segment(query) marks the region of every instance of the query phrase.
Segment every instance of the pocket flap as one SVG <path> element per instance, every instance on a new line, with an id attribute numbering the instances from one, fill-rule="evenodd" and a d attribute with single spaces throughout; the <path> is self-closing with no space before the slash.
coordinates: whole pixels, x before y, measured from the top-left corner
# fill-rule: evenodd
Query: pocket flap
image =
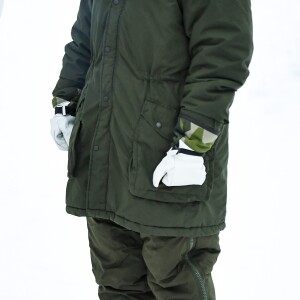
<path id="1" fill-rule="evenodd" d="M 149 99 L 145 99 L 141 115 L 142 115 L 145 120 L 149 123 L 157 133 L 164 137 L 168 139 L 172 138 L 173 134 L 173 130 L 176 124 L 178 116 L 179 110 L 172 107 L 168 107 L 154 102 Z"/>

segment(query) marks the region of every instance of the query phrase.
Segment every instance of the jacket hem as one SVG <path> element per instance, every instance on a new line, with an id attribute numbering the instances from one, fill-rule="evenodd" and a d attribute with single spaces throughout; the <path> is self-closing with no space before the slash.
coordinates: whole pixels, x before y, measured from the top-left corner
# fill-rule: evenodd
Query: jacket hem
<path id="1" fill-rule="evenodd" d="M 216 225 L 195 227 L 186 227 L 188 228 L 180 227 L 163 227 L 147 225 L 138 223 L 127 219 L 112 212 L 98 210 L 88 209 L 82 209 L 69 206 L 66 206 L 66 212 L 69 214 L 80 217 L 91 217 L 107 219 L 112 221 L 125 228 L 139 233 L 151 235 L 162 236 L 171 236 L 192 237 L 196 237 L 207 236 L 215 234 L 225 229 L 226 225 L 225 221 L 220 223 Z"/>

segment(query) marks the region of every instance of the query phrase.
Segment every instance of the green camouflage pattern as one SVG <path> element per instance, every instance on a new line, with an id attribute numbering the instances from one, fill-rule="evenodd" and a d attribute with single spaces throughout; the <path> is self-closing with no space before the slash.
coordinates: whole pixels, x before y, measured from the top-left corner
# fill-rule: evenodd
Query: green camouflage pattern
<path id="1" fill-rule="evenodd" d="M 58 97 L 54 96 L 56 97 L 53 97 L 52 102 L 53 107 L 54 107 L 66 101 L 68 101 L 62 98 Z"/>
<path id="2" fill-rule="evenodd" d="M 204 153 L 210 150 L 214 143 L 218 137 L 218 133 L 215 131 L 213 132 L 202 127 L 182 117 L 178 117 L 178 120 L 174 129 L 173 145 L 179 144 L 179 140 L 181 140 L 194 151 L 200 153 Z"/>
<path id="3" fill-rule="evenodd" d="M 76 88 L 74 89 L 70 88 L 68 92 L 70 92 L 71 93 L 67 93 L 67 92 L 55 95 L 52 99 L 52 104 L 53 108 L 57 105 L 65 101 L 69 101 L 72 102 L 77 103 L 81 94 L 81 89 Z M 72 105 L 74 105 L 73 103 Z"/>

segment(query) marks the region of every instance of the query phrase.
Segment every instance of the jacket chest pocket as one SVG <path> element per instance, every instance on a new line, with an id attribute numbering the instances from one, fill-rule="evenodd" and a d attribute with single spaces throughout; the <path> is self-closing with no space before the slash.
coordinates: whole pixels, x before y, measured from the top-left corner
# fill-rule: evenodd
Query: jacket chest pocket
<path id="1" fill-rule="evenodd" d="M 176 124 L 178 114 L 178 110 L 171 107 L 167 107 L 155 102 L 146 97 L 136 128 L 133 143 L 133 149 L 132 154 L 128 168 L 129 182 L 129 190 L 131 194 L 139 197 L 163 202 L 182 203 L 207 200 L 212 187 L 213 171 L 213 155 L 214 149 L 212 149 L 204 156 L 204 162 L 207 174 L 205 182 L 201 185 L 171 186 L 167 186 L 161 181 L 157 188 L 153 186 L 152 180 L 154 171 L 156 167 L 164 157 L 171 146 L 173 135 L 173 130 Z"/>

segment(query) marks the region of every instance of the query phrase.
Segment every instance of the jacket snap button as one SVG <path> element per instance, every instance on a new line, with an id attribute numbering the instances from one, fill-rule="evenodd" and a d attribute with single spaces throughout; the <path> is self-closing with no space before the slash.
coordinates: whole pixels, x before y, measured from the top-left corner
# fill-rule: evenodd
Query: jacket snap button
<path id="1" fill-rule="evenodd" d="M 119 2 L 119 0 L 114 0 L 113 2 L 116 6 Z"/>
<path id="2" fill-rule="evenodd" d="M 104 96 L 103 99 L 104 102 L 108 102 L 109 98 L 108 96 Z"/>
<path id="3" fill-rule="evenodd" d="M 111 49 L 110 46 L 106 46 L 105 48 L 105 52 L 110 52 Z"/>
<path id="4" fill-rule="evenodd" d="M 157 128 L 161 128 L 162 126 L 161 122 L 157 122 L 156 125 Z"/>

